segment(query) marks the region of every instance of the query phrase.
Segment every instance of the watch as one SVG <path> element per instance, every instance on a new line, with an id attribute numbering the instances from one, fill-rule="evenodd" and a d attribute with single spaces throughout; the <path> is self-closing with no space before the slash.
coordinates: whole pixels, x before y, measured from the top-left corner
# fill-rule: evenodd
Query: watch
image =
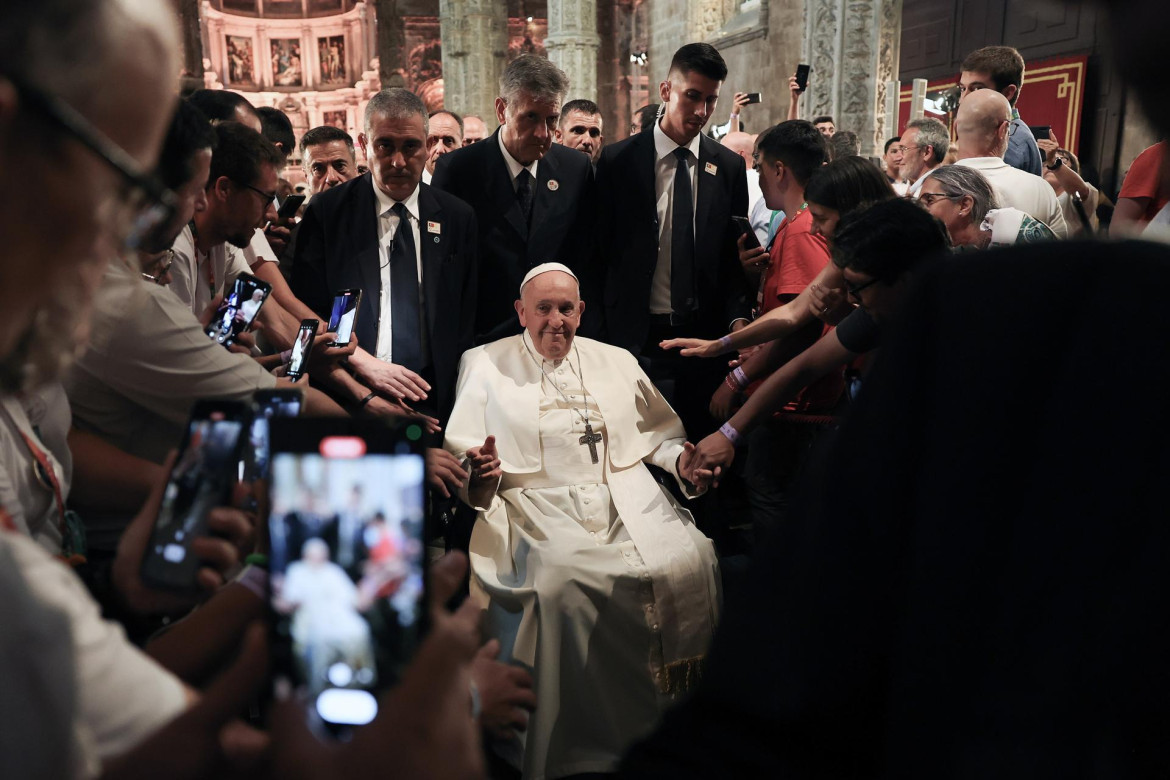
<path id="1" fill-rule="evenodd" d="M 1053 171 L 1057 170 L 1064 165 L 1064 160 L 1061 156 L 1056 156 L 1053 164 L 1046 166 L 1048 170 Z"/>

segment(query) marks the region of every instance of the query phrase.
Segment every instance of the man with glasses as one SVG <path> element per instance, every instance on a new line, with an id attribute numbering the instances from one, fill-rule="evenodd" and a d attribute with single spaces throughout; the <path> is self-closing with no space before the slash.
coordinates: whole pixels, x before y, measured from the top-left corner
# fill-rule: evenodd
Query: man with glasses
<path id="1" fill-rule="evenodd" d="M 1007 164 L 1022 171 L 1039 176 L 1042 172 L 1041 168 L 1042 156 L 1031 130 L 1021 119 L 1015 107 L 1022 87 L 1026 62 L 1017 50 L 1008 46 L 987 46 L 972 53 L 962 62 L 959 89 L 960 103 L 979 90 L 995 91 L 1004 96 L 1010 106 L 1010 122 L 1012 127 L 1009 138 L 1008 147 L 1004 157 Z"/>
<path id="2" fill-rule="evenodd" d="M 938 120 L 931 117 L 913 120 L 907 124 L 900 141 L 901 157 L 900 171 L 902 178 L 909 186 L 906 194 L 910 197 L 917 197 L 928 173 L 943 163 L 950 145 L 949 129 Z"/>
<path id="3" fill-rule="evenodd" d="M 276 216 L 274 201 L 279 169 L 283 160 L 278 150 L 258 133 L 238 123 L 224 122 L 215 126 L 217 145 L 211 161 L 207 192 L 207 209 L 196 214 L 190 223 L 181 231 L 172 248 L 174 253 L 171 290 L 188 305 L 196 316 L 200 316 L 215 297 L 229 289 L 237 276 L 250 270 L 243 251 L 252 241 L 256 228 Z"/>
<path id="4" fill-rule="evenodd" d="M 1067 224 L 1052 187 L 1040 176 L 1022 171 L 1007 164 L 1004 159 L 1010 136 L 1018 125 L 1013 122 L 1011 105 L 1003 95 L 990 89 L 982 89 L 969 94 L 960 104 L 955 123 L 957 138 L 958 164 L 974 168 L 984 175 L 995 191 L 999 205 L 1016 208 L 1048 226 L 1060 239 L 1068 236 Z"/>

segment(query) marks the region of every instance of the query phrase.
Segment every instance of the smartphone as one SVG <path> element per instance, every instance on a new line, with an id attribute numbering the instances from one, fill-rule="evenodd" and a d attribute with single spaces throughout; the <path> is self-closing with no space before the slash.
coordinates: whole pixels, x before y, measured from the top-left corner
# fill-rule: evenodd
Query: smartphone
<path id="1" fill-rule="evenodd" d="M 249 428 L 249 439 L 245 461 L 244 480 L 249 482 L 267 478 L 270 455 L 269 426 L 270 420 L 276 417 L 298 417 L 303 403 L 303 397 L 299 390 L 285 389 L 257 390 L 253 395 L 252 412 Z"/>
<path id="2" fill-rule="evenodd" d="M 739 232 L 746 236 L 744 244 L 745 249 L 757 248 L 761 246 L 758 237 L 755 233 L 748 218 L 740 216 L 733 216 L 732 220 Z"/>
<path id="3" fill-rule="evenodd" d="M 761 93 L 757 92 L 747 93 L 746 98 L 745 105 L 750 104 L 760 104 L 762 97 Z"/>
<path id="4" fill-rule="evenodd" d="M 1031 126 L 1028 128 L 1032 131 L 1034 138 L 1039 139 L 1052 140 L 1050 139 L 1052 127 L 1050 126 Z"/>
<path id="5" fill-rule="evenodd" d="M 250 326 L 267 297 L 272 292 L 270 284 L 250 274 L 241 273 L 236 279 L 230 291 L 226 291 L 217 313 L 205 331 L 208 336 L 224 346 L 230 346 L 240 334 Z"/>
<path id="6" fill-rule="evenodd" d="M 292 347 L 292 352 L 286 375 L 292 382 L 296 382 L 304 375 L 307 365 L 307 361 L 319 323 L 318 319 L 304 319 L 301 323 L 296 339 Z"/>
<path id="7" fill-rule="evenodd" d="M 800 92 L 804 92 L 807 88 L 809 75 L 811 70 L 811 66 L 803 63 L 798 65 L 796 72 L 796 78 L 798 87 Z"/>
<path id="8" fill-rule="evenodd" d="M 271 422 L 270 514 L 268 518 L 273 692 L 303 704 L 309 728 L 322 737 L 344 738 L 353 727 L 369 723 L 378 713 L 378 692 L 397 683 L 427 629 L 426 563 L 424 517 L 424 455 L 419 441 L 410 441 L 411 425 L 398 431 L 377 420 L 321 418 L 277 419 Z"/>
<path id="9" fill-rule="evenodd" d="M 328 331 L 337 334 L 333 345 L 340 346 L 347 346 L 351 339 L 358 307 L 362 293 L 361 289 L 354 288 L 338 291 L 335 296 L 328 326 Z"/>
<path id="10" fill-rule="evenodd" d="M 277 212 L 278 219 L 283 221 L 295 216 L 300 207 L 306 201 L 306 196 L 298 194 L 293 194 L 286 197 L 281 203 Z"/>
<path id="11" fill-rule="evenodd" d="M 141 567 L 142 580 L 149 585 L 164 589 L 189 592 L 197 589 L 196 576 L 200 563 L 189 547 L 193 541 L 208 534 L 207 519 L 212 509 L 229 503 L 231 489 L 238 476 L 243 435 L 248 419 L 248 410 L 243 403 L 223 401 L 198 401 L 194 407 L 174 466 L 169 477 L 160 509 Z"/>

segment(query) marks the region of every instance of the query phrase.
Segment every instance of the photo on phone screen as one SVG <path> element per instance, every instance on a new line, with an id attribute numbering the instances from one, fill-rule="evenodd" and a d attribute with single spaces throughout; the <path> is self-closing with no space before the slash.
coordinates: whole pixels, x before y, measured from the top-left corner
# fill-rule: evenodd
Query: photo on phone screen
<path id="1" fill-rule="evenodd" d="M 189 549 L 192 541 L 207 534 L 207 518 L 212 509 L 227 503 L 239 470 L 241 440 L 247 420 L 247 408 L 241 403 L 200 401 L 194 407 L 183 442 L 166 486 L 163 499 L 141 569 L 143 580 L 153 586 L 175 590 L 194 590 L 199 562 Z"/>
<path id="2" fill-rule="evenodd" d="M 300 379 L 305 373 L 308 355 L 311 351 L 319 321 L 315 319 L 305 319 L 301 323 L 296 339 L 291 349 L 290 361 L 286 372 L 289 379 L 294 382 Z"/>
<path id="3" fill-rule="evenodd" d="M 424 460 L 421 449 L 378 421 L 307 419 L 276 419 L 271 425 L 270 514 L 268 519 L 274 686 L 305 702 L 308 724 L 321 736 L 340 736 L 349 727 L 370 722 L 377 713 L 377 691 L 396 684 L 419 642 L 426 625 L 424 518 Z"/>
<path id="4" fill-rule="evenodd" d="M 336 293 L 327 331 L 337 334 L 334 343 L 338 346 L 347 346 L 351 339 L 361 293 L 361 289 L 347 289 Z"/>
<path id="5" fill-rule="evenodd" d="M 235 281 L 230 291 L 226 292 L 220 306 L 206 331 L 208 336 L 224 346 L 230 346 L 240 334 L 251 325 L 271 290 L 271 285 L 249 274 L 241 273 Z"/>
<path id="6" fill-rule="evenodd" d="M 267 478 L 270 455 L 269 426 L 270 420 L 276 417 L 299 417 L 303 400 L 300 391 L 288 389 L 255 391 L 252 409 L 252 414 L 249 430 L 249 444 L 246 458 L 245 481 L 250 482 Z"/>

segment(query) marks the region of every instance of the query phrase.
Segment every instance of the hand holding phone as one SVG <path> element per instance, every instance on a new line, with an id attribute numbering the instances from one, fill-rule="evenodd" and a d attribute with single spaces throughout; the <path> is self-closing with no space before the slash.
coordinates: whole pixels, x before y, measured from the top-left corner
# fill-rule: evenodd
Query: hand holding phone
<path id="1" fill-rule="evenodd" d="M 226 290 L 217 310 L 205 331 L 209 337 L 226 347 L 230 347 L 242 332 L 251 326 L 272 289 L 270 284 L 250 274 L 240 273 L 229 290 Z"/>
<path id="2" fill-rule="evenodd" d="M 300 207 L 306 201 L 306 195 L 293 194 L 286 197 L 281 204 L 277 212 L 278 221 L 284 222 L 295 216 Z"/>
<path id="3" fill-rule="evenodd" d="M 798 65 L 795 77 L 798 89 L 798 93 L 803 93 L 807 89 L 811 66 L 807 64 L 802 63 Z"/>
<path id="4" fill-rule="evenodd" d="M 334 342 L 334 346 L 348 346 L 354 327 L 362 293 L 361 289 L 353 288 L 339 291 L 335 295 L 327 330 L 338 335 Z"/>
<path id="5" fill-rule="evenodd" d="M 744 101 L 744 105 L 755 104 L 759 104 L 762 99 L 762 94 L 759 92 L 753 92 L 751 93 L 747 93 Z"/>
<path id="6" fill-rule="evenodd" d="M 298 381 L 306 372 L 309 358 L 319 323 L 318 319 L 304 319 L 301 324 L 296 338 L 292 347 L 286 375 L 293 382 Z"/>

